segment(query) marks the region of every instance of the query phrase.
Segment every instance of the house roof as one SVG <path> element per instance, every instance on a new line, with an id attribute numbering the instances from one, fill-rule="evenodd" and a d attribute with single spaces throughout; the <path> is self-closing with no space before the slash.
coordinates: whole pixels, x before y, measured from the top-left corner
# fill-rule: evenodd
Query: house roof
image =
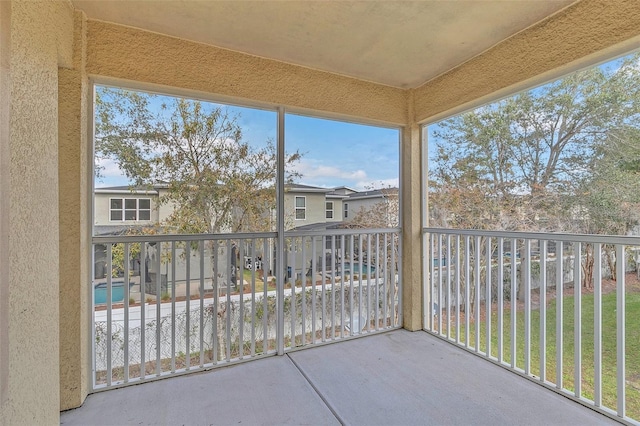
<path id="1" fill-rule="evenodd" d="M 284 2 L 262 1 L 115 1 L 71 0 L 74 7 L 84 11 L 90 19 L 112 22 L 306 67 L 400 88 L 415 88 L 479 55 L 499 43 L 571 5 L 575 0 L 522 0 L 514 1 L 492 0 L 444 1 L 288 1 Z"/>

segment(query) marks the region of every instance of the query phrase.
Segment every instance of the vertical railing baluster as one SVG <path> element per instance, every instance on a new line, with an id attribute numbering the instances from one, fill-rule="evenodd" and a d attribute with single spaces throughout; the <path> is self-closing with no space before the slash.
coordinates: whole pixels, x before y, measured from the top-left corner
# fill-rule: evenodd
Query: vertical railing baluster
<path id="1" fill-rule="evenodd" d="M 106 297 L 107 319 L 107 336 L 106 340 L 107 362 L 107 372 L 106 370 L 107 378 L 107 386 L 111 386 L 112 382 L 112 338 L 113 334 L 112 325 L 112 282 L 113 260 L 112 250 L 113 246 L 112 244 L 107 244 L 107 268 L 106 279 L 107 277 L 106 286 Z"/>
<path id="2" fill-rule="evenodd" d="M 349 305 L 349 316 L 350 314 L 349 323 L 349 335 L 353 336 L 354 332 L 353 328 L 354 320 L 354 305 L 353 301 L 354 295 L 354 260 L 353 262 L 354 254 L 354 234 L 350 234 L 349 255 L 350 268 L 349 271 L 350 290 Z"/>
<path id="3" fill-rule="evenodd" d="M 396 326 L 401 326 L 403 323 L 403 305 L 402 301 L 403 297 L 403 272 L 401 266 L 398 270 L 398 277 L 397 281 L 398 289 L 398 321 Z M 395 232 L 391 235 L 394 235 L 397 241 L 398 253 L 398 261 L 402 266 L 402 252 L 401 235 L 399 232 Z M 395 256 L 394 258 L 394 266 L 395 264 Z"/>
<path id="4" fill-rule="evenodd" d="M 249 252 L 251 268 L 251 343 L 250 354 L 253 358 L 256 354 L 256 322 L 257 318 L 256 309 L 256 272 L 257 266 L 256 243 L 256 238 L 252 238 L 250 241 L 250 250 Z"/>
<path id="5" fill-rule="evenodd" d="M 380 304 L 379 297 L 380 265 L 379 258 L 380 260 L 380 234 L 376 232 L 375 239 L 375 260 L 376 258 L 375 267 L 375 298 L 374 302 L 375 306 L 375 319 L 374 317 L 375 325 L 375 330 L 380 330 L 379 318 Z"/>
<path id="6" fill-rule="evenodd" d="M 470 289 L 471 283 L 470 272 L 471 274 L 471 252 L 470 243 L 471 239 L 469 235 L 466 235 L 465 238 L 465 347 L 469 349 L 470 331 L 470 318 L 471 302 L 470 304 L 471 293 Z"/>
<path id="7" fill-rule="evenodd" d="M 307 281 L 306 274 L 306 238 L 304 235 L 301 239 L 302 260 L 301 258 L 303 277 L 302 276 L 301 309 L 301 328 L 302 326 L 301 335 L 301 345 L 304 346 L 306 345 L 306 287 Z M 314 276 L 311 274 L 311 278 Z"/>
<path id="8" fill-rule="evenodd" d="M 146 305 L 146 289 L 145 291 L 147 270 L 146 265 L 146 243 L 141 241 L 140 244 L 140 315 L 140 343 L 141 347 L 140 368 L 140 379 L 144 379 L 146 374 L 146 335 L 145 331 L 146 327 L 145 317 Z"/>
<path id="9" fill-rule="evenodd" d="M 311 343 L 315 345 L 316 339 L 316 319 L 317 315 L 316 310 L 316 300 L 317 292 L 315 279 L 317 270 L 316 249 L 316 236 L 311 236 L 312 257 L 311 261 L 312 265 L 312 272 L 311 276 L 312 286 L 312 296 L 311 300 L 312 304 L 311 309 L 312 307 L 312 330 Z"/>
<path id="10" fill-rule="evenodd" d="M 616 244 L 616 275 L 617 279 L 616 286 L 616 320 L 617 342 L 616 346 L 617 356 L 617 415 L 623 419 L 626 415 L 626 388 L 625 369 L 626 361 L 625 357 L 626 353 L 626 343 L 625 326 L 626 304 L 625 261 L 625 246 L 621 244 Z"/>
<path id="11" fill-rule="evenodd" d="M 332 234 L 331 239 L 331 339 L 335 341 L 336 335 L 336 236 Z"/>
<path id="12" fill-rule="evenodd" d="M 581 396 L 582 374 L 582 361 L 581 357 L 582 351 L 581 345 L 582 341 L 581 334 L 582 329 L 581 325 L 582 311 L 582 287 L 581 262 L 582 246 L 580 242 L 575 242 L 574 245 L 574 395 L 579 398 Z"/>
<path id="13" fill-rule="evenodd" d="M 226 257 L 225 261 L 227 274 L 226 291 L 225 297 L 226 301 L 225 312 L 225 324 L 226 340 L 225 344 L 226 352 L 226 362 L 231 360 L 231 301 L 232 279 L 232 250 L 231 240 L 227 238 L 226 251 Z"/>
<path id="14" fill-rule="evenodd" d="M 321 292 L 322 290 L 321 299 L 322 313 L 321 317 L 322 337 L 322 342 L 326 342 L 326 335 L 327 331 L 326 329 L 327 325 L 325 320 L 327 311 L 326 306 L 326 265 L 326 237 L 321 237 L 322 245 L 322 249 L 321 251 L 322 255 L 322 259 L 321 263 L 322 267 L 322 275 Z"/>
<path id="15" fill-rule="evenodd" d="M 548 245 L 547 240 L 539 240 L 540 250 L 540 277 L 539 300 L 539 306 L 540 320 L 539 325 L 540 329 L 539 336 L 539 376 L 542 383 L 546 382 L 546 329 L 547 325 L 546 318 L 547 313 L 546 308 L 547 280 L 547 267 Z"/>
<path id="16" fill-rule="evenodd" d="M 524 337 L 524 371 L 526 375 L 530 375 L 531 365 L 531 261 L 531 240 L 528 239 L 523 240 L 524 248 L 524 257 L 521 261 L 521 267 L 524 267 Z"/>
<path id="17" fill-rule="evenodd" d="M 199 243 L 199 248 L 198 250 L 200 258 L 200 269 L 199 298 L 200 305 L 199 306 L 199 320 L 200 318 L 199 327 L 199 337 L 200 359 L 200 368 L 204 367 L 204 282 L 205 269 L 204 256 L 205 256 L 204 249 L 204 242 L 202 239 Z"/>
<path id="18" fill-rule="evenodd" d="M 563 306 L 564 269 L 563 266 L 564 241 L 556 241 L 556 256 L 557 260 L 556 269 L 557 269 L 556 276 L 556 387 L 561 390 L 563 389 Z"/>
<path id="19" fill-rule="evenodd" d="M 296 348 L 295 338 L 296 340 L 296 305 L 295 301 L 296 275 L 297 264 L 296 260 L 298 251 L 297 248 L 298 237 L 293 237 L 290 239 L 291 249 L 293 255 L 291 261 L 292 262 L 290 266 L 291 270 L 291 275 L 289 276 L 290 294 L 290 312 L 291 318 L 290 323 L 291 327 L 290 336 L 290 348 Z"/>
<path id="20" fill-rule="evenodd" d="M 475 293 L 474 291 L 475 299 L 474 307 L 475 321 L 474 327 L 475 335 L 474 348 L 476 352 L 480 352 L 480 309 L 481 280 L 480 259 L 482 250 L 481 249 L 481 237 L 477 236 L 475 239 L 474 249 L 475 255 L 475 262 L 474 266 L 475 270 Z"/>
<path id="21" fill-rule="evenodd" d="M 270 261 L 270 247 L 269 240 L 265 238 L 263 241 L 263 284 L 263 296 L 262 300 L 263 306 L 263 354 L 268 354 L 268 336 L 269 338 L 268 329 L 268 271 L 271 264 Z"/>
<path id="22" fill-rule="evenodd" d="M 594 300 L 594 405 L 599 408 L 602 404 L 602 247 L 600 243 L 594 243 L 594 261 L 593 278 Z"/>
<path id="23" fill-rule="evenodd" d="M 155 323 L 156 331 L 156 376 L 161 376 L 161 313 L 162 291 L 161 261 L 162 242 L 156 242 L 156 260 L 155 264 L 156 272 L 156 298 L 156 325 Z"/>
<path id="24" fill-rule="evenodd" d="M 456 254 L 455 263 L 456 285 L 456 343 L 460 344 L 460 233 L 456 237 Z"/>
<path id="25" fill-rule="evenodd" d="M 451 327 L 451 317 L 450 313 L 451 301 L 451 242 L 451 235 L 447 233 L 446 240 L 446 245 L 445 256 L 447 260 L 446 265 L 446 322 L 445 320 L 446 328 L 446 334 L 448 341 L 451 337 L 450 329 Z"/>
<path id="26" fill-rule="evenodd" d="M 236 263 L 236 275 L 237 273 L 236 283 L 239 294 L 239 311 L 238 326 L 239 330 L 238 335 L 238 355 L 239 359 L 243 359 L 244 355 L 244 256 L 245 252 L 244 247 L 244 239 L 238 239 L 236 254 L 237 252 L 237 263 L 239 260 L 240 266 L 240 271 L 238 274 L 238 267 Z"/>
<path id="27" fill-rule="evenodd" d="M 392 308 L 388 306 L 388 294 L 390 288 L 390 284 L 388 280 L 390 271 L 390 267 L 388 265 L 388 246 L 389 242 L 388 235 L 390 234 L 384 233 L 383 261 L 385 266 L 384 268 L 383 285 L 383 315 L 385 328 L 390 327 L 392 322 L 388 321 L 389 317 L 389 312 Z"/>
<path id="28" fill-rule="evenodd" d="M 442 250 L 442 240 L 443 234 L 438 234 L 437 246 L 438 260 L 438 304 L 437 308 L 438 330 L 438 334 L 442 336 L 443 334 L 442 326 L 443 322 L 442 320 L 443 304 L 442 290 L 443 284 L 443 274 L 444 260 Z"/>
<path id="29" fill-rule="evenodd" d="M 130 297 L 130 243 L 124 243 L 124 254 L 123 259 L 124 265 L 124 281 L 123 285 L 124 293 L 124 337 L 123 357 L 124 379 L 125 384 L 129 381 L 129 349 L 130 331 L 129 329 L 130 305 L 129 301 Z"/>
<path id="30" fill-rule="evenodd" d="M 219 360 L 219 340 L 220 336 L 218 334 L 218 312 L 220 292 L 218 278 L 218 254 L 219 244 L 217 240 L 212 240 L 210 241 L 212 253 L 211 255 L 212 259 L 212 280 L 213 294 L 212 321 L 213 319 L 212 332 L 213 336 L 212 341 L 212 361 L 215 366 Z"/>
<path id="31" fill-rule="evenodd" d="M 345 236 L 341 234 L 340 239 L 340 291 L 341 315 L 340 319 L 341 325 L 340 336 L 342 339 L 345 335 L 345 293 L 344 295 L 345 287 L 344 260 L 345 240 Z"/>
<path id="32" fill-rule="evenodd" d="M 191 290 L 190 286 L 191 276 L 191 241 L 187 241 L 186 244 L 185 254 L 186 262 L 186 272 L 185 277 L 186 281 L 185 286 L 185 316 L 185 340 L 186 344 L 185 359 L 185 369 L 190 370 L 191 346 L 190 338 L 191 322 L 191 310 L 190 306 Z"/>
<path id="33" fill-rule="evenodd" d="M 517 363 L 516 361 L 517 349 L 516 342 L 517 344 L 517 301 L 518 297 L 517 272 L 517 258 L 516 254 L 517 250 L 517 239 L 513 238 L 511 241 L 510 253 L 511 259 L 510 263 L 511 265 L 511 290 L 510 295 L 511 317 L 511 337 L 510 360 L 511 368 L 515 368 Z"/>
<path id="34" fill-rule="evenodd" d="M 371 319 L 371 258 L 372 260 L 371 251 L 371 234 L 367 232 L 367 262 L 366 266 L 367 286 L 367 307 L 366 316 L 367 332 L 371 331 L 370 327 Z M 361 267 L 365 267 L 363 264 Z"/>
<path id="35" fill-rule="evenodd" d="M 171 261 L 172 277 L 171 284 L 172 288 L 171 293 L 171 368 L 171 372 L 175 374 L 176 364 L 176 241 L 171 241 Z"/>
<path id="36" fill-rule="evenodd" d="M 358 328 L 357 333 L 360 334 L 363 329 L 363 325 L 362 322 L 363 318 L 362 313 L 362 308 L 363 300 L 362 302 L 363 294 L 362 284 L 363 282 L 362 273 L 363 255 L 362 242 L 363 240 L 361 232 L 358 235 Z M 351 269 L 355 269 L 354 266 L 354 262 L 352 262 Z"/>
<path id="37" fill-rule="evenodd" d="M 497 257 L 498 261 L 497 278 L 497 300 L 498 306 L 497 329 L 497 346 L 498 344 L 497 353 L 497 359 L 499 363 L 503 363 L 504 345 L 504 238 L 499 236 L 498 240 Z"/>
<path id="38" fill-rule="evenodd" d="M 492 276 L 492 252 L 491 254 L 492 249 L 491 244 L 493 239 L 489 235 L 486 239 L 485 266 L 486 270 L 485 295 L 485 328 L 486 356 L 491 358 L 491 324 L 492 326 L 491 315 L 492 302 L 491 298 Z"/>

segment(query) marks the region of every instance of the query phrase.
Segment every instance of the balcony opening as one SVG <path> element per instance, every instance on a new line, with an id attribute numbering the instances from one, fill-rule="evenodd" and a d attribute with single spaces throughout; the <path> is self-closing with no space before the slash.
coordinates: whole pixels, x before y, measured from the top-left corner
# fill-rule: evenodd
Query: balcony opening
<path id="1" fill-rule="evenodd" d="M 640 311 L 640 78 L 640 54 L 636 53 L 565 76 L 561 79 L 425 127 L 428 140 L 428 226 L 425 230 L 426 268 L 425 291 L 425 329 L 551 387 L 556 387 L 585 403 L 623 418 L 640 419 L 640 362 L 637 356 L 640 326 L 634 319 Z"/>
<path id="2" fill-rule="evenodd" d="M 94 389 L 107 388 L 277 354 L 300 347 L 401 327 L 398 175 L 399 171 L 399 130 L 285 114 L 282 109 L 240 106 L 97 84 L 95 88 L 95 161 L 93 204 L 93 267 L 91 283 Z M 341 217 L 346 199 L 353 205 L 350 220 Z"/>

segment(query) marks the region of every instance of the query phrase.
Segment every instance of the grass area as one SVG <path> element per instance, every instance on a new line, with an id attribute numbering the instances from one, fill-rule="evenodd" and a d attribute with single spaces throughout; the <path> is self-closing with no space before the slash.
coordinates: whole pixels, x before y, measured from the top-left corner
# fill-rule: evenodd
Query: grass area
<path id="1" fill-rule="evenodd" d="M 625 330 L 626 342 L 626 415 L 634 419 L 640 419 L 640 293 L 627 293 Z M 610 293 L 602 296 L 602 405 L 615 410 L 617 406 L 616 367 L 616 293 Z M 584 293 L 581 304 L 582 316 L 581 343 L 580 347 L 582 364 L 581 396 L 593 400 L 594 394 L 594 295 Z M 575 392 L 574 374 L 575 370 L 575 298 L 565 296 L 563 304 L 563 324 L 562 379 L 564 388 Z M 556 326 L 557 320 L 556 299 L 547 304 L 546 325 L 546 380 L 556 384 L 556 351 L 557 345 Z M 539 377 L 541 371 L 540 358 L 540 310 L 531 310 L 530 357 L 530 373 Z M 525 367 L 525 332 L 524 312 L 519 310 L 516 314 L 516 367 L 521 369 Z M 511 364 L 511 312 L 505 308 L 503 333 L 504 361 Z M 498 349 L 497 312 L 494 308 L 491 318 L 491 356 L 498 358 Z M 480 350 L 486 353 L 486 321 L 481 321 L 480 326 Z M 475 346 L 475 325 L 469 324 L 469 346 Z M 461 325 L 460 333 L 463 344 L 465 339 L 464 325 Z M 455 338 L 455 325 L 452 318 L 451 335 Z M 446 334 L 446 324 L 442 329 Z"/>

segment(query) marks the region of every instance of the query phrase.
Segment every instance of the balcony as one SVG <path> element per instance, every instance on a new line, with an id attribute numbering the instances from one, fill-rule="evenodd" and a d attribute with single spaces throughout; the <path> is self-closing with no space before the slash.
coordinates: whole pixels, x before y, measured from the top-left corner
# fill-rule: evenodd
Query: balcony
<path id="1" fill-rule="evenodd" d="M 62 414 L 62 424 L 91 424 L 108 417 L 110 423 L 208 423 L 403 424 L 482 423 L 503 424 L 518 418 L 522 423 L 595 424 L 616 420 L 637 425 L 639 396 L 637 359 L 634 352 L 637 339 L 637 249 L 640 238 L 508 232 L 470 231 L 424 228 L 424 245 L 431 261 L 425 261 L 424 332 L 400 330 L 402 314 L 402 278 L 396 266 L 401 262 L 399 229 L 308 231 L 287 232 L 280 244 L 285 248 L 281 261 L 287 266 L 284 285 L 270 289 L 268 271 L 280 259 L 276 234 L 94 237 L 94 245 L 105 249 L 105 270 L 124 272 L 121 278 L 106 277 L 94 280 L 93 365 L 94 392 L 82 407 Z M 592 260 L 588 283 L 582 266 Z M 122 295 L 116 294 L 117 280 L 123 280 Z M 129 266 L 146 257 L 137 271 Z M 107 290 L 104 298 L 98 299 L 98 288 Z"/>
<path id="2" fill-rule="evenodd" d="M 396 330 L 380 334 L 288 353 L 222 369 L 90 395 L 82 407 L 61 414 L 61 425 L 118 424 L 407 424 L 514 424 L 579 424 L 583 425 L 616 423 L 607 417 L 507 371 L 423 331 Z"/>

